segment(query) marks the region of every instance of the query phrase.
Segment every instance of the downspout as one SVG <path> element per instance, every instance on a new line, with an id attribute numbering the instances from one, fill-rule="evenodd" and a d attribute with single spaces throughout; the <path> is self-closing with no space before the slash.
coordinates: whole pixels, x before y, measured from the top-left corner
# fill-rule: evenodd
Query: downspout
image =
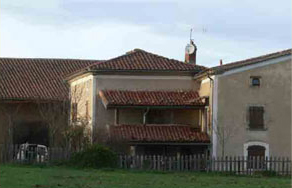
<path id="1" fill-rule="evenodd" d="M 209 73 L 207 73 L 207 77 L 209 78 L 212 83 L 211 85 L 212 87 L 212 104 L 211 111 L 212 115 L 211 113 L 211 118 L 210 123 L 212 123 L 211 138 L 211 150 L 210 152 L 212 156 L 213 154 L 213 132 L 214 128 L 213 119 L 213 113 L 214 109 L 213 111 L 214 107 L 213 109 L 214 97 L 214 80 L 210 77 Z"/>
<path id="2" fill-rule="evenodd" d="M 149 109 L 150 111 L 149 106 L 143 114 L 143 125 L 146 125 L 146 121 L 147 117 L 146 119 L 148 112 L 149 114 Z"/>

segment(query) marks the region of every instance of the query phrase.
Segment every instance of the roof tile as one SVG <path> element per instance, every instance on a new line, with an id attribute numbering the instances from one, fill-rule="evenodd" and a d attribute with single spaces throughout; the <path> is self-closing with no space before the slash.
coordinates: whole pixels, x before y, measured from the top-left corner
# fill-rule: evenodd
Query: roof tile
<path id="1" fill-rule="evenodd" d="M 106 71 L 110 71 L 114 70 L 119 71 L 182 71 L 193 72 L 197 73 L 206 68 L 205 67 L 182 62 L 177 60 L 171 59 L 164 57 L 151 53 L 145 51 L 140 49 L 136 49 L 130 52 L 129 52 L 124 55 L 99 63 L 90 66 L 90 69 L 96 71 L 101 70 Z"/>
<path id="2" fill-rule="evenodd" d="M 110 136 L 118 139 L 122 139 L 127 140 L 133 142 L 184 142 L 205 143 L 209 143 L 210 139 L 207 133 L 200 132 L 199 129 L 193 128 L 187 125 L 176 125 L 172 124 L 166 125 L 156 124 L 158 125 L 150 124 L 145 125 L 122 125 L 110 126 Z"/>
<path id="3" fill-rule="evenodd" d="M 198 91 L 140 91 L 118 90 L 103 90 L 98 93 L 102 99 L 104 104 L 108 107 L 123 106 L 204 106 L 205 104 L 202 98 L 200 98 Z"/>
<path id="4" fill-rule="evenodd" d="M 89 60 L 67 59 L 43 59 L 21 58 L 0 58 L 0 100 L 33 100 L 37 99 L 46 100 L 63 100 L 67 99 L 69 91 L 67 86 L 64 81 L 64 76 L 73 72 L 84 68 L 98 61 L 96 60 Z"/>
<path id="5" fill-rule="evenodd" d="M 259 63 L 276 58 L 288 55 L 291 55 L 292 49 L 289 49 L 285 50 L 268 54 L 256 57 L 243 60 L 225 64 L 220 66 L 217 66 L 207 69 L 204 70 L 197 75 L 195 76 L 203 75 L 207 73 L 211 73 L 218 74 L 222 73 L 226 71 L 242 67 Z"/>

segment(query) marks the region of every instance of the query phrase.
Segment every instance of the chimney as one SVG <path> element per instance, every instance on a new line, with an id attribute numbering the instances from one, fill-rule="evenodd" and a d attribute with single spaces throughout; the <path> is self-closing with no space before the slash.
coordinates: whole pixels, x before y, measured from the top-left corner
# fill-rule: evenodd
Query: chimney
<path id="1" fill-rule="evenodd" d="M 220 66 L 224 65 L 223 64 L 223 62 L 221 58 L 220 60 Z"/>
<path id="2" fill-rule="evenodd" d="M 185 63 L 196 64 L 196 56 L 197 48 L 193 41 L 194 40 L 191 40 L 189 45 L 188 43 L 185 50 Z"/>

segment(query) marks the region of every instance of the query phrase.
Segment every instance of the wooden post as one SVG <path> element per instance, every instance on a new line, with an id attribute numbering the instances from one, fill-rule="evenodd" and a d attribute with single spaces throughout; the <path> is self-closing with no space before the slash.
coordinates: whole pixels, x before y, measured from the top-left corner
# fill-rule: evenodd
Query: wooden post
<path id="1" fill-rule="evenodd" d="M 270 156 L 269 165 L 270 163 L 270 171 L 274 171 L 273 170 L 275 167 L 274 163 L 273 158 L 274 157 Z"/>
<path id="2" fill-rule="evenodd" d="M 140 169 L 143 169 L 144 163 L 144 155 L 142 155 L 140 159 Z"/>
<path id="3" fill-rule="evenodd" d="M 178 152 L 177 155 L 177 170 L 178 170 L 182 169 L 180 168 L 181 164 L 180 165 L 181 160 L 180 157 L 181 159 L 180 152 Z"/>
<path id="4" fill-rule="evenodd" d="M 229 157 L 225 156 L 225 170 L 227 173 L 228 169 L 228 158 Z"/>
<path id="5" fill-rule="evenodd" d="M 119 164 L 120 168 L 123 168 L 122 163 L 122 155 L 120 155 L 119 158 Z"/>

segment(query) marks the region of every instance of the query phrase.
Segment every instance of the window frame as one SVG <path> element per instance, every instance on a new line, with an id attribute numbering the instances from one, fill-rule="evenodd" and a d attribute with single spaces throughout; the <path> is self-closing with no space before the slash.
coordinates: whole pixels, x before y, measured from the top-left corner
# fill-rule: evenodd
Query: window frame
<path id="1" fill-rule="evenodd" d="M 269 144 L 264 142 L 258 141 L 249 141 L 243 144 L 243 152 L 244 156 L 246 159 L 247 161 L 248 159 L 248 148 L 251 146 L 261 146 L 265 148 L 265 158 L 270 156 L 270 149 Z M 248 166 L 246 162 L 244 165 L 244 169 L 247 169 Z M 270 168 L 270 164 L 269 163 L 265 165 L 268 165 L 266 166 L 268 170 Z"/>
<path id="2" fill-rule="evenodd" d="M 265 115 L 265 107 L 260 105 L 252 105 L 248 106 L 248 129 L 251 130 L 266 130 Z M 260 115 L 255 113 L 261 113 L 261 119 L 263 120 L 259 120 L 254 117 Z M 259 108 L 263 109 L 256 112 L 252 115 L 252 111 L 256 111 L 255 110 L 257 108 Z M 255 125 L 252 125 L 252 121 L 255 121 Z"/>
<path id="3" fill-rule="evenodd" d="M 262 85 L 262 81 L 261 76 L 250 76 L 250 86 L 253 87 L 260 87 Z M 253 80 L 254 82 L 254 79 L 258 79 L 258 84 L 254 84 Z"/>

